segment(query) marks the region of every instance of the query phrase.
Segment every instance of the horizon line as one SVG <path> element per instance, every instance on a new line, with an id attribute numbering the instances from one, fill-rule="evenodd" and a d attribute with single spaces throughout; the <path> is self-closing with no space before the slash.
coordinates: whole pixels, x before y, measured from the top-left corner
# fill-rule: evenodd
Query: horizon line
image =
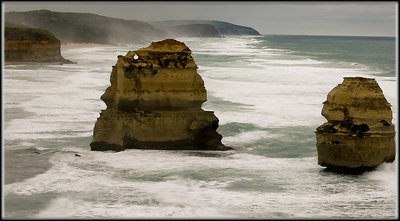
<path id="1" fill-rule="evenodd" d="M 396 38 L 397 36 L 398 35 L 393 36 L 383 35 L 353 35 L 347 34 L 343 35 L 339 35 L 321 34 L 269 34 L 265 33 L 260 35 L 278 35 L 283 36 L 283 35 L 300 36 L 315 36 L 315 37 L 319 36 L 324 37 L 381 37 L 392 38 Z"/>

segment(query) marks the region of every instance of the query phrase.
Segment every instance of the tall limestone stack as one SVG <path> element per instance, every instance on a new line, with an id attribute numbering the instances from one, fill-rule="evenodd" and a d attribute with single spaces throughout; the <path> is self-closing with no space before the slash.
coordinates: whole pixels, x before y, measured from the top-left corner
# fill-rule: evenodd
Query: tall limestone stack
<path id="1" fill-rule="evenodd" d="M 207 99 L 204 83 L 197 71 L 197 67 L 191 55 L 191 51 L 184 43 L 171 39 L 167 39 L 159 42 L 154 42 L 148 47 L 135 51 L 130 51 L 124 56 L 118 56 L 118 60 L 112 71 L 110 79 L 111 84 L 100 98 L 107 104 L 107 109 L 102 111 L 95 125 L 91 150 L 110 150 L 119 151 L 130 148 L 147 149 L 176 149 L 223 150 L 231 149 L 221 143 L 222 136 L 216 132 L 218 125 L 218 120 L 212 111 L 205 111 L 200 107 Z"/>
<path id="2" fill-rule="evenodd" d="M 328 121 L 317 128 L 316 134 L 318 157 L 318 164 L 334 170 L 351 171 L 362 171 L 374 168 L 384 162 L 393 162 L 395 158 L 395 131 L 392 122 L 392 115 L 391 106 L 385 98 L 381 89 L 376 81 L 370 78 L 354 77 L 345 77 L 343 82 L 330 91 L 325 102 L 322 110 L 322 114 Z"/>

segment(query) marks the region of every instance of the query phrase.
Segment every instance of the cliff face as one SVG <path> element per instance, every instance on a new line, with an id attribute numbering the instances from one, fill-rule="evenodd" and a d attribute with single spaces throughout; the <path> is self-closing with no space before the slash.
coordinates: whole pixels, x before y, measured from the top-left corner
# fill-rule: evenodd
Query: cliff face
<path id="1" fill-rule="evenodd" d="M 126 20 L 86 13 L 57 12 L 46 10 L 34 10 L 36 11 L 18 12 L 8 12 L 4 14 L 5 22 L 48 30 L 64 43 L 75 42 L 82 43 L 119 44 L 144 43 L 177 36 L 204 37 L 218 37 L 221 35 L 261 35 L 257 31 L 250 27 L 241 26 L 221 21 L 214 21 L 194 20 L 186 21 L 182 20 L 174 21 L 165 21 L 149 23 L 135 20 Z"/>
<path id="2" fill-rule="evenodd" d="M 118 60 L 112 71 L 110 79 L 111 85 L 100 98 L 107 104 L 107 109 L 102 111 L 94 127 L 93 141 L 90 145 L 92 150 L 113 150 L 118 151 L 130 148 L 159 149 L 198 149 L 221 150 L 229 149 L 221 143 L 222 136 L 216 132 L 218 125 L 218 120 L 212 111 L 204 111 L 201 107 L 202 103 L 206 101 L 206 92 L 203 80 L 197 72 L 197 67 L 191 55 L 191 51 L 184 43 L 171 39 L 158 42 L 153 42 L 149 47 L 129 52 L 124 56 L 118 56 Z"/>
<path id="3" fill-rule="evenodd" d="M 59 40 L 55 38 L 53 34 L 44 30 L 28 28 L 16 27 L 5 27 L 5 40 L 4 44 L 5 60 L 7 62 L 52 62 L 71 63 L 71 61 L 64 59 L 61 55 L 60 45 L 61 45 Z"/>
<path id="4" fill-rule="evenodd" d="M 140 42 L 141 43 L 148 42 L 149 38 L 151 40 L 159 39 L 165 36 L 165 32 L 145 22 L 133 20 L 128 20 L 118 19 L 87 13 L 55 12 L 47 10 L 35 10 L 37 11 L 19 12 L 7 12 L 4 17 L 6 22 L 11 22 L 18 25 L 23 25 L 35 28 L 48 30 L 64 43 L 74 42 L 81 43 L 93 43 L 108 44 Z"/>
<path id="5" fill-rule="evenodd" d="M 382 91 L 377 83 L 374 79 L 357 77 L 348 77 L 340 84 L 330 91 L 325 102 L 322 110 L 322 114 L 328 121 L 317 128 L 316 135 L 317 140 L 318 160 L 319 165 L 334 169 L 341 169 L 360 170 L 373 168 L 384 162 L 392 162 L 395 158 L 395 131 L 392 122 L 392 112 L 389 104 L 385 98 Z"/>

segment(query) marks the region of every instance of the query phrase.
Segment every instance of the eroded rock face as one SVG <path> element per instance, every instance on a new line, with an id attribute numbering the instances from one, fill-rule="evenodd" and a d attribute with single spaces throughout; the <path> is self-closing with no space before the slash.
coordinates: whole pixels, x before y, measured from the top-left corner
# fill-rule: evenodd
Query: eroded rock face
<path id="1" fill-rule="evenodd" d="M 191 51 L 184 43 L 171 39 L 155 42 L 148 47 L 135 51 L 130 51 L 124 56 L 118 56 L 118 60 L 112 71 L 110 79 L 111 85 L 100 98 L 107 104 L 107 109 L 102 111 L 94 127 L 93 141 L 90 145 L 92 150 L 112 150 L 119 151 L 130 148 L 151 149 L 192 149 L 225 150 L 230 149 L 221 143 L 222 136 L 216 132 L 218 125 L 218 120 L 212 111 L 205 111 L 200 107 L 207 98 L 203 80 L 197 72 L 197 67 L 191 55 Z"/>
<path id="2" fill-rule="evenodd" d="M 68 63 L 72 63 L 72 62 L 62 57 L 60 48 L 61 44 L 59 40 L 55 38 L 53 34 L 47 31 L 39 29 L 16 27 L 6 27 L 5 32 L 5 40 L 4 44 L 5 48 L 5 62 L 51 62 Z"/>
<path id="3" fill-rule="evenodd" d="M 360 171 L 374 168 L 384 162 L 393 162 L 395 158 L 395 131 L 392 122 L 392 115 L 391 106 L 385 98 L 381 89 L 376 81 L 370 78 L 352 77 L 346 77 L 343 82 L 330 91 L 328 94 L 322 110 L 322 115 L 329 121 L 318 127 L 316 132 L 318 156 L 318 164 L 327 168 L 344 171 Z"/>

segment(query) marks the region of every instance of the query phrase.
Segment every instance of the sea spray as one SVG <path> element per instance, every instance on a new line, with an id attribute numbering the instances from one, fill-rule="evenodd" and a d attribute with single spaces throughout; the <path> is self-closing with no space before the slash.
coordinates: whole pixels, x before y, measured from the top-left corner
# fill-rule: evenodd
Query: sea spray
<path id="1" fill-rule="evenodd" d="M 49 152 L 51 166 L 38 174 L 28 169 L 36 166 L 34 158 L 24 168 L 6 167 L 11 173 L 16 174 L 21 170 L 30 172 L 29 177 L 4 185 L 5 218 L 175 218 L 200 218 L 204 217 L 237 218 L 396 218 L 397 193 L 391 181 L 396 179 L 398 166 L 384 164 L 376 170 L 362 175 L 340 175 L 324 171 L 317 163 L 314 129 L 326 120 L 319 113 L 327 93 L 345 76 L 363 76 L 376 78 L 392 107 L 394 124 L 397 125 L 397 83 L 394 66 L 389 62 L 392 71 L 378 73 L 374 63 L 360 63 L 330 52 L 334 50 L 334 45 L 327 52 L 331 59 L 309 50 L 312 45 L 303 45 L 301 50 L 294 48 L 302 44 L 295 39 L 277 44 L 266 36 L 256 37 L 239 37 L 177 39 L 185 42 L 191 49 L 208 92 L 208 101 L 202 105 L 204 109 L 212 110 L 220 120 L 219 132 L 228 139 L 222 143 L 240 147 L 236 150 L 219 153 L 204 151 L 181 151 L 129 150 L 117 153 L 94 152 L 89 150 L 93 125 L 100 110 L 106 107 L 99 97 L 109 85 L 108 77 L 117 54 L 126 54 L 130 48 L 139 48 L 143 46 L 122 46 L 69 49 L 63 51 L 63 56 L 79 63 L 75 65 L 49 66 L 5 66 L 3 82 L 6 114 L 10 107 L 17 112 L 4 128 L 5 149 L 15 152 L 18 147 L 21 159 L 25 159 L 32 147 L 38 147 L 40 157 L 46 147 Z M 380 47 L 382 43 L 396 45 L 394 40 L 374 41 L 374 47 Z M 363 39 L 354 38 L 353 43 L 368 46 Z M 324 39 L 313 39 L 312 44 L 322 43 Z M 21 111 L 26 111 L 36 115 L 26 115 Z M 346 54 L 350 55 L 355 51 L 347 50 Z M 392 57 L 392 53 L 388 50 L 387 57 Z M 361 65 L 346 65 L 354 62 Z"/>

